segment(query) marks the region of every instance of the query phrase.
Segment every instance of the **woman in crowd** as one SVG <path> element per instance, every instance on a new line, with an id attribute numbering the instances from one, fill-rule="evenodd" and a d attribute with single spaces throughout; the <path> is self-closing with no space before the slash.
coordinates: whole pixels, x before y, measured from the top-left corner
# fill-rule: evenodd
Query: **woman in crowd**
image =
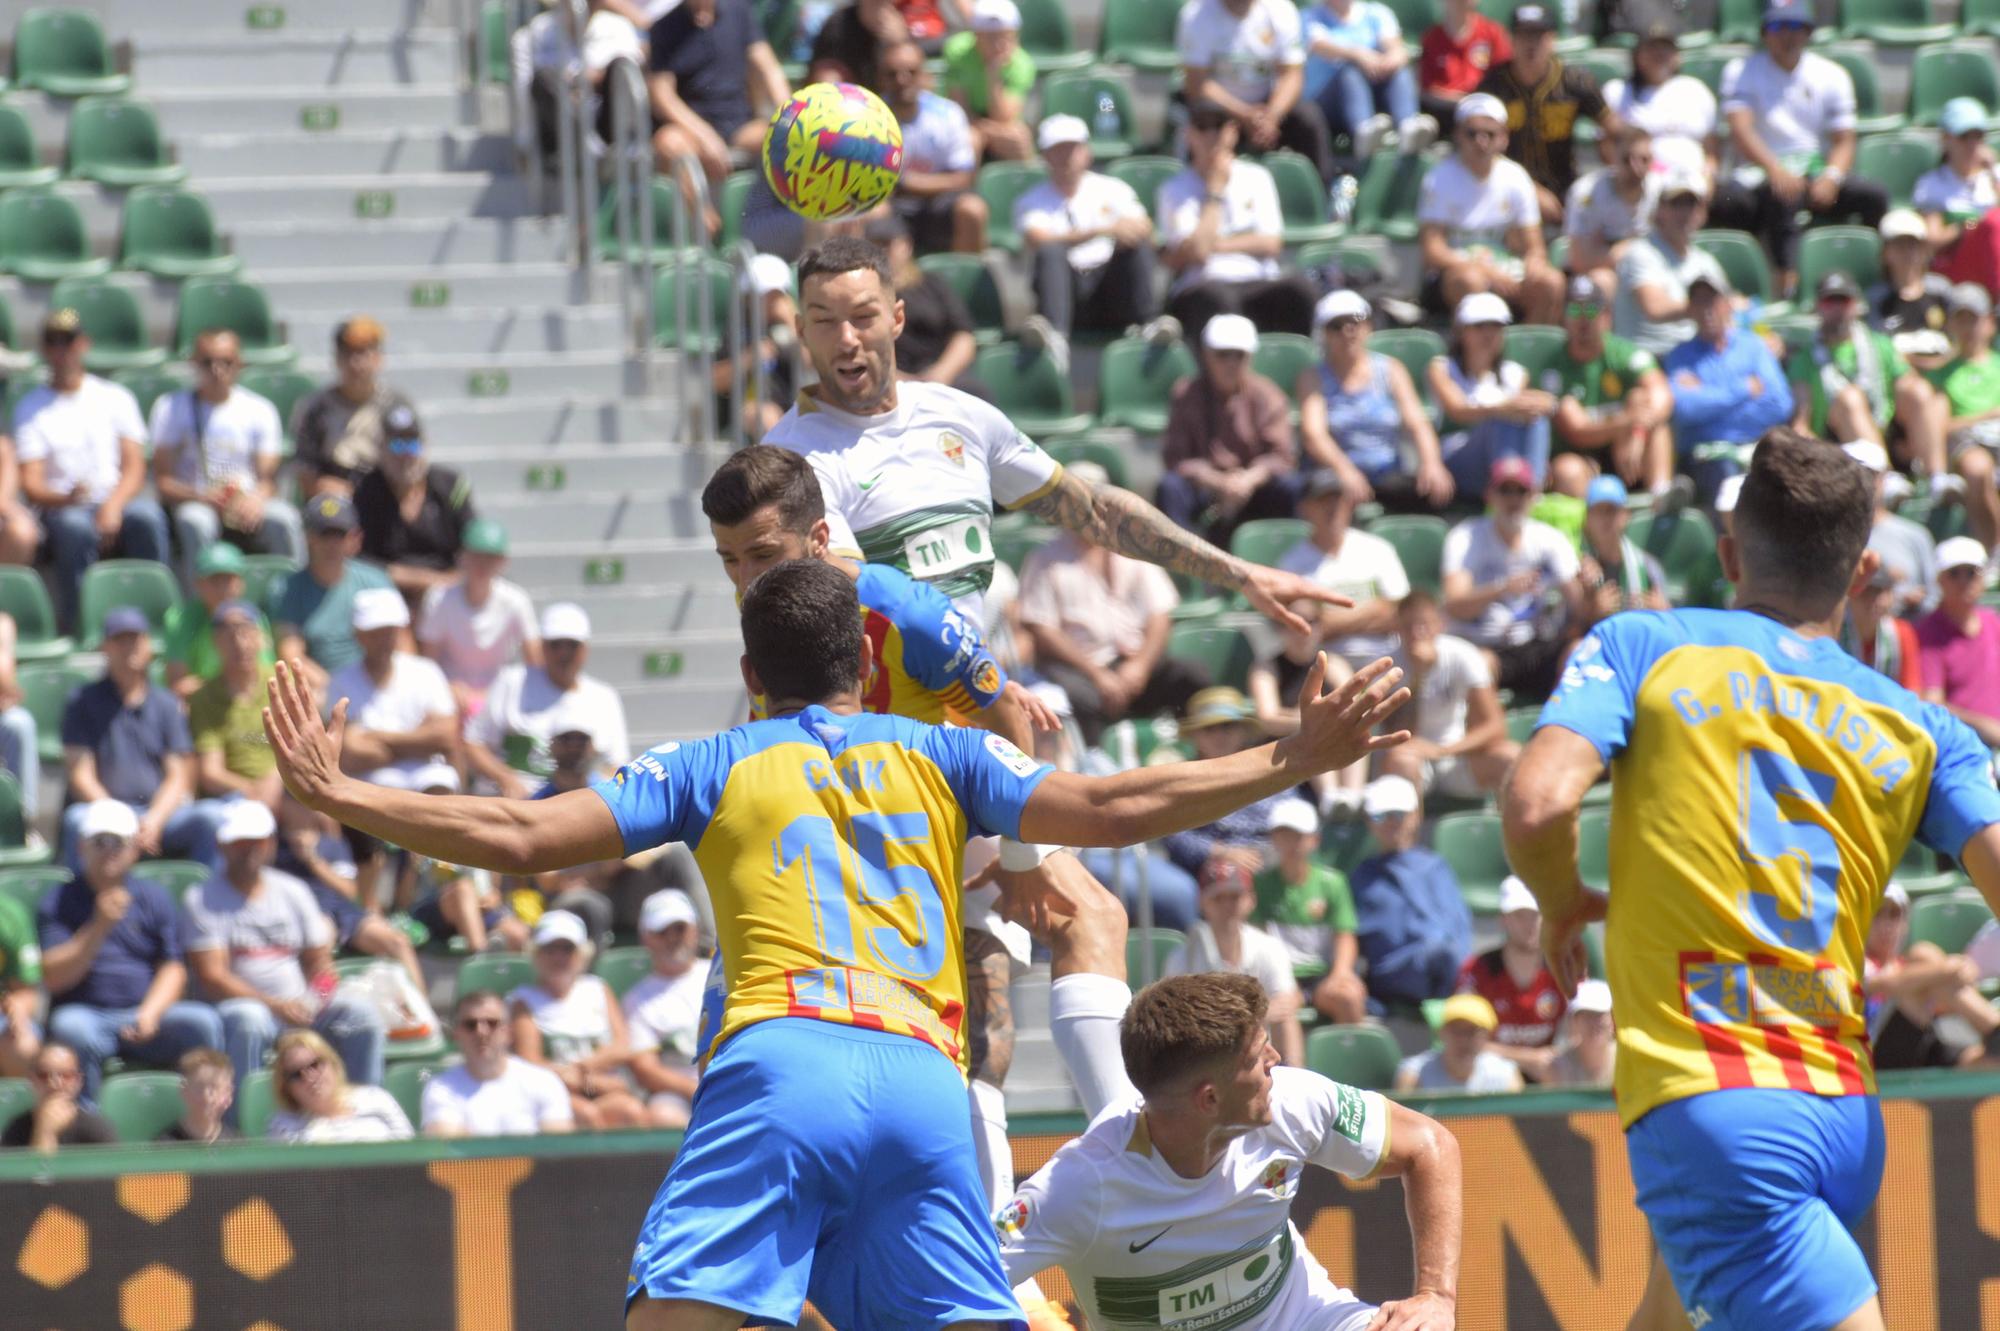
<path id="1" fill-rule="evenodd" d="M 1666 172 L 1678 171 L 1713 178 L 1719 157 L 1718 104 L 1714 93 L 1698 78 L 1681 72 L 1681 60 L 1674 25 L 1658 20 L 1643 30 L 1633 52 L 1631 77 L 1609 80 L 1603 88 L 1604 100 L 1622 123 L 1644 129 L 1651 135 L 1656 169 Z"/>
<path id="2" fill-rule="evenodd" d="M 277 1107 L 268 1125 L 268 1136 L 276 1140 L 310 1142 L 369 1142 L 407 1139 L 415 1135 L 407 1116 L 390 1093 L 378 1086 L 350 1085 L 342 1057 L 315 1030 L 295 1029 L 283 1033 L 274 1044 L 272 1093 Z"/>
<path id="3" fill-rule="evenodd" d="M 1408 370 L 1392 357 L 1369 350 L 1373 309 L 1354 291 L 1336 291 L 1321 299 L 1313 320 L 1322 340 L 1323 362 L 1301 372 L 1294 390 L 1300 407 L 1302 449 L 1310 460 L 1341 473 L 1344 491 L 1363 503 L 1372 499 L 1393 511 L 1428 511 L 1444 507 L 1454 495 L 1454 479 L 1442 462 L 1438 438 Z M 1412 459 L 1402 447 L 1406 438 L 1415 452 Z"/>
<path id="4" fill-rule="evenodd" d="M 1505 456 L 1523 456 L 1533 469 L 1536 488 L 1544 484 L 1550 453 L 1550 419 L 1557 404 L 1549 392 L 1530 387 L 1526 367 L 1504 357 L 1504 332 L 1512 317 L 1504 300 L 1494 293 L 1473 293 L 1461 300 L 1455 315 L 1452 339 L 1446 355 L 1433 358 L 1426 370 L 1432 395 L 1440 403 L 1449 431 L 1442 440 L 1444 464 L 1452 473 L 1456 489 L 1467 494 L 1483 494 L 1493 462 Z"/>
<path id="5" fill-rule="evenodd" d="M 515 1054 L 554 1071 L 568 1089 L 578 1130 L 642 1126 L 647 1113 L 625 1074 L 631 1055 L 626 1021 L 617 997 L 606 982 L 588 971 L 595 950 L 583 919 L 567 910 L 549 910 L 539 918 L 532 937 L 536 983 L 518 989 L 510 996 Z"/>

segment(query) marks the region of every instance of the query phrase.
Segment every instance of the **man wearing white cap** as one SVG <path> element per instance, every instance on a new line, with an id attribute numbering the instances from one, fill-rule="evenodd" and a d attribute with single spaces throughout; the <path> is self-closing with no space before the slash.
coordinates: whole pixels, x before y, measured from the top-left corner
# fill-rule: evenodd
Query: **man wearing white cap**
<path id="1" fill-rule="evenodd" d="M 372 1085 L 381 1082 L 386 1031 L 374 1004 L 335 996 L 322 1000 L 319 984 L 332 970 L 332 930 L 309 889 L 296 878 L 271 867 L 277 829 L 273 813 L 259 801 L 238 799 L 230 804 L 217 834 L 225 869 L 184 895 L 188 961 L 206 996 L 220 1008 L 226 1049 L 239 1081 L 262 1067 L 269 1049 L 283 1028 L 311 1027 L 321 1032 L 340 1054 L 351 1082 Z"/>
<path id="2" fill-rule="evenodd" d="M 1580 981 L 1575 995 L 1568 1003 L 1567 1034 L 1559 1053 L 1552 1059 L 1542 1082 L 1546 1086 L 1576 1088 L 1609 1088 L 1613 1079 L 1616 1060 L 1616 1041 L 1612 1013 L 1612 995 L 1609 985 L 1599 978 Z"/>
<path id="3" fill-rule="evenodd" d="M 1934 252 L 1925 216 L 1911 208 L 1895 208 L 1885 215 L 1878 229 L 1882 240 L 1883 280 L 1868 289 L 1868 304 L 1873 325 L 1893 339 L 1900 353 L 1926 375 L 1942 366 L 1950 354 L 1946 300 L 1952 285 L 1948 278 L 1930 268 Z"/>
<path id="4" fill-rule="evenodd" d="M 1458 992 L 1478 994 L 1492 1004 L 1499 1023 L 1493 1033 L 1493 1051 L 1515 1063 L 1530 1082 L 1543 1080 L 1556 1053 L 1556 1042 L 1567 1003 L 1544 962 L 1540 947 L 1541 914 L 1533 895 L 1519 878 L 1509 874 L 1500 885 L 1498 908 L 1503 934 L 1502 945 L 1467 959 L 1459 977 Z"/>
<path id="5" fill-rule="evenodd" d="M 551 738 L 569 729 L 583 730 L 593 736 L 598 759 L 607 769 L 624 765 L 631 757 L 623 702 L 612 687 L 585 673 L 592 629 L 588 614 L 574 602 L 557 602 L 543 609 L 540 626 L 544 658 L 543 666 L 514 665 L 502 670 L 488 694 L 486 707 L 466 729 L 467 762 L 475 774 L 495 784 L 503 794 L 517 799 L 529 792 L 523 772 L 547 773 Z"/>
<path id="6" fill-rule="evenodd" d="M 1682 169 L 1666 172 L 1659 187 L 1650 232 L 1628 244 L 1617 262 L 1612 331 L 1659 358 L 1694 336 L 1695 330 L 1688 289 L 1697 277 L 1720 277 L 1723 271 L 1714 256 L 1694 244 L 1694 235 L 1706 221 L 1710 184 L 1705 172 Z"/>
<path id="7" fill-rule="evenodd" d="M 1253 876 L 1253 922 L 1275 938 L 1289 954 L 1295 979 L 1307 1002 L 1328 1020 L 1350 1024 L 1366 1019 L 1367 990 L 1355 967 L 1358 951 L 1354 905 L 1344 874 L 1313 856 L 1320 843 L 1320 819 L 1316 807 L 1307 800 L 1295 798 L 1274 803 L 1269 813 L 1269 837 L 1276 862 Z"/>
<path id="8" fill-rule="evenodd" d="M 1158 311 L 1154 285 L 1154 232 L 1149 212 L 1128 183 L 1093 170 L 1089 127 L 1078 117 L 1059 113 L 1042 119 L 1037 138 L 1049 174 L 1015 202 L 1012 222 L 1031 258 L 1033 283 L 1039 310 L 1028 324 L 1067 357 L 1067 339 L 1075 329 L 1115 331 L 1150 322 Z"/>
<path id="9" fill-rule="evenodd" d="M 1033 156 L 1034 134 L 1022 116 L 1037 76 L 1036 62 L 1020 43 L 1022 19 L 1014 0 L 976 0 L 972 7 L 969 31 L 956 33 L 944 40 L 942 92 L 966 112 L 984 160 L 1023 161 Z"/>
<path id="10" fill-rule="evenodd" d="M 651 970 L 624 995 L 623 1007 L 627 1022 L 634 1080 L 648 1097 L 648 1114 L 654 1126 L 673 1128 L 686 1125 L 699 1075 L 695 1062 L 702 1004 L 710 968 L 701 964 L 697 948 L 699 924 L 692 900 L 684 893 L 671 887 L 651 893 L 642 904 L 639 917 L 640 938 L 651 959 Z"/>
<path id="11" fill-rule="evenodd" d="M 749 261 L 737 294 L 747 312 L 753 303 L 761 305 L 765 336 L 757 346 L 743 346 L 741 364 L 753 413 L 751 438 L 760 437 L 783 416 L 795 400 L 799 374 L 797 326 L 798 318 L 792 264 L 776 254 L 759 252 Z M 731 382 L 726 359 L 719 372 L 718 410 L 723 412 Z"/>
<path id="12" fill-rule="evenodd" d="M 1296 443 L 1285 391 L 1250 366 L 1260 341 L 1257 327 L 1244 315 L 1222 313 L 1207 321 L 1201 332 L 1201 373 L 1175 386 L 1161 448 L 1162 475 L 1157 501 L 1162 512 L 1186 529 L 1201 532 L 1225 549 L 1235 528 L 1250 519 L 1294 516 L 1300 491 Z"/>
<path id="13" fill-rule="evenodd" d="M 1955 476 L 1931 478 L 1934 489 L 1942 481 L 1961 481 L 1972 535 L 1990 548 L 2000 540 L 2000 494 L 1995 488 L 1996 454 L 2000 454 L 2000 357 L 1993 352 L 1996 328 L 1991 292 L 1977 283 L 1961 282 L 1952 287 L 1945 298 L 1946 324 L 1954 354 L 1934 378 L 1946 401 L 1945 446 Z"/>
<path id="14" fill-rule="evenodd" d="M 1454 123 L 1455 154 L 1438 162 L 1424 177 L 1418 206 L 1419 246 L 1426 274 L 1421 292 L 1424 306 L 1437 314 L 1456 309 L 1467 294 L 1490 291 L 1500 295 L 1526 323 L 1557 323 L 1563 294 L 1563 274 L 1547 262 L 1537 189 L 1524 167 L 1504 155 L 1508 140 L 1507 110 L 1497 97 L 1477 91 L 1460 100 Z"/>
<path id="15" fill-rule="evenodd" d="M 1879 555 L 1883 570 L 1889 575 L 1896 597 L 1891 611 L 1898 616 L 1933 606 L 1937 596 L 1937 567 L 1935 541 L 1926 527 L 1894 512 L 1888 500 L 1886 481 L 1890 468 L 1888 453 L 1880 444 L 1865 439 L 1842 444 L 1843 452 L 1873 474 L 1875 487 L 1875 514 L 1868 547 Z"/>
<path id="16" fill-rule="evenodd" d="M 1916 624 L 1923 698 L 1944 704 L 1952 714 L 1970 726 L 1989 747 L 2000 748 L 2000 613 L 1980 601 L 1988 582 L 1989 552 L 1976 539 L 1961 535 L 1941 542 L 1937 550 L 1939 597 L 1937 608 Z"/>
<path id="17" fill-rule="evenodd" d="M 1403 776 L 1387 775 L 1370 782 L 1363 792 L 1363 810 L 1376 852 L 1357 865 L 1349 879 L 1356 910 L 1359 951 L 1368 964 L 1367 982 L 1370 995 L 1385 1002 L 1413 1003 L 1454 993 L 1461 967 L 1472 948 L 1472 921 L 1457 879 L 1447 860 L 1421 843 L 1421 801 L 1416 785 Z"/>
<path id="18" fill-rule="evenodd" d="M 375 784 L 419 791 L 434 783 L 439 768 L 450 769 L 449 757 L 458 725 L 456 704 L 448 681 L 434 661 L 398 649 L 410 617 L 401 592 L 380 588 L 358 591 L 353 602 L 353 630 L 362 652 L 361 659 L 332 673 L 325 702 L 328 708 L 345 696 L 349 701 L 347 737 L 344 756 L 350 771 Z"/>

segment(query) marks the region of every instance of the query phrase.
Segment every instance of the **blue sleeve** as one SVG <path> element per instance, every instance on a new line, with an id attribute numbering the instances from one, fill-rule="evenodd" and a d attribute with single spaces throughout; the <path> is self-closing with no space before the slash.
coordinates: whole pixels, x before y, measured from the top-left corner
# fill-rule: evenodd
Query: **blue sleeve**
<path id="1" fill-rule="evenodd" d="M 1033 791 L 1055 768 L 1031 757 L 1000 735 L 973 728 L 948 726 L 927 728 L 920 747 L 941 768 L 978 834 L 1018 837 L 1021 813 Z"/>
<path id="2" fill-rule="evenodd" d="M 65 704 L 60 723 L 60 738 L 63 746 L 94 748 L 100 737 L 102 728 L 97 715 L 97 709 L 91 705 L 90 685 L 84 685 L 71 692 Z"/>
<path id="3" fill-rule="evenodd" d="M 946 701 L 965 710 L 982 710 L 993 705 L 1005 688 L 1006 676 L 985 643 L 979 626 L 960 613 L 936 587 L 911 579 L 897 618 L 902 637 L 903 668 L 924 688 L 946 696 Z"/>
<path id="4" fill-rule="evenodd" d="M 1715 371 L 1723 364 L 1715 358 L 1708 358 L 1704 366 L 1697 369 L 1691 356 L 1681 356 L 1678 350 L 1670 354 L 1665 365 L 1673 398 L 1677 433 L 1684 435 L 1689 443 L 1705 441 L 1738 404 L 1739 396 L 1732 385 L 1716 380 Z M 1683 371 L 1694 373 L 1699 383 L 1691 389 L 1678 378 Z"/>
<path id="5" fill-rule="evenodd" d="M 1624 613 L 1604 621 L 1582 639 L 1572 653 L 1556 689 L 1543 708 L 1536 729 L 1556 725 L 1575 732 L 1591 742 L 1607 763 L 1628 743 L 1638 689 L 1657 654 L 1650 631 L 1653 615 Z"/>
<path id="6" fill-rule="evenodd" d="M 1984 827 L 2000 821 L 2000 792 L 1995 789 L 1991 770 L 1992 756 L 1971 728 L 1937 704 L 1925 704 L 1920 718 L 1938 746 L 1938 756 L 1916 835 L 1923 844 L 1958 860 L 1967 841 Z"/>
<path id="7" fill-rule="evenodd" d="M 590 787 L 611 809 L 628 856 L 677 840 L 697 845 L 735 760 L 727 734 L 688 745 L 670 741 L 641 754 L 611 777 Z"/>

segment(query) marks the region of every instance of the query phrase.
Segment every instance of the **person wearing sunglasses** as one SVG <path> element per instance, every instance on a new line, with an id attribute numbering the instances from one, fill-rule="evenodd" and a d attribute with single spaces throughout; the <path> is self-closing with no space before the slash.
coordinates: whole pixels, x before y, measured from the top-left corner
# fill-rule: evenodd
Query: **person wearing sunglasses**
<path id="1" fill-rule="evenodd" d="M 1321 298 L 1313 320 L 1322 344 L 1322 362 L 1301 370 L 1293 392 L 1299 404 L 1301 450 L 1308 460 L 1339 475 L 1342 491 L 1353 503 L 1378 502 L 1391 512 L 1433 512 L 1450 502 L 1455 490 L 1451 473 L 1444 467 L 1436 433 L 1409 370 L 1393 357 L 1369 350 L 1373 309 L 1360 293 L 1341 289 Z"/>
<path id="2" fill-rule="evenodd" d="M 1563 216 L 1564 235 L 1569 239 L 1568 272 L 1589 275 L 1607 292 L 1615 287 L 1615 266 L 1633 241 L 1649 233 L 1664 174 L 1655 172 L 1655 153 L 1652 135 L 1643 128 L 1624 126 L 1614 138 L 1611 163 L 1580 177 L 1569 191 Z"/>
<path id="3" fill-rule="evenodd" d="M 1510 133 L 1507 154 L 1526 168 L 1536 187 L 1541 219 L 1550 227 L 1563 223 L 1566 196 L 1576 181 L 1575 132 L 1578 120 L 1595 121 L 1605 139 L 1616 140 L 1622 124 L 1606 103 L 1595 76 L 1583 67 L 1566 65 L 1555 52 L 1559 19 L 1553 5 L 1519 4 L 1510 19 L 1513 54 L 1508 62 L 1488 71 L 1478 90 L 1496 97 L 1505 105 Z"/>
<path id="4" fill-rule="evenodd" d="M 1447 536 L 1442 555 L 1443 606 L 1449 620 L 1448 631 L 1488 652 L 1496 685 L 1522 698 L 1542 698 L 1553 688 L 1572 627 L 1584 619 L 1584 596 L 1575 544 L 1554 527 L 1529 516 L 1537 494 L 1532 471 L 1525 457 L 1505 456 L 1493 461 L 1485 491 L 1489 512 L 1456 525 Z"/>
<path id="5" fill-rule="evenodd" d="M 31 1065 L 29 1080 L 35 1096 L 34 1103 L 0 1128 L 0 1148 L 30 1148 L 42 1154 L 52 1154 L 65 1146 L 116 1143 L 116 1132 L 109 1120 L 83 1102 L 82 1075 L 77 1053 L 63 1044 L 53 1042 L 42 1045 Z"/>
<path id="6" fill-rule="evenodd" d="M 1543 487 L 1549 462 L 1550 424 L 1557 402 L 1549 392 L 1531 385 L 1525 366 L 1506 357 L 1504 333 L 1512 318 L 1505 302 L 1492 292 L 1468 294 L 1458 306 L 1446 355 L 1432 358 L 1425 370 L 1432 399 L 1440 404 L 1447 432 L 1440 438 L 1444 464 L 1453 475 L 1456 491 L 1469 495 L 1479 491 L 1497 460 L 1511 457 L 1526 461 L 1534 488 Z"/>
<path id="7" fill-rule="evenodd" d="M 395 1098 L 380 1086 L 350 1084 L 342 1057 L 323 1036 L 312 1030 L 291 1030 L 279 1037 L 273 1050 L 272 1089 L 275 1108 L 266 1131 L 272 1140 L 315 1143 L 396 1141 L 415 1135 L 407 1117 Z"/>
<path id="8" fill-rule="evenodd" d="M 295 405 L 292 421 L 296 458 L 307 497 L 328 493 L 349 497 L 359 479 L 378 464 L 385 436 L 385 417 L 392 408 L 411 404 L 381 379 L 386 331 L 377 320 L 361 314 L 340 323 L 332 340 L 336 381 Z"/>
<path id="9" fill-rule="evenodd" d="M 1591 275 L 1572 277 L 1563 321 L 1567 339 L 1544 373 L 1544 382 L 1558 398 L 1553 424 L 1557 450 L 1551 464 L 1550 489 L 1581 499 L 1595 474 L 1614 475 L 1630 486 L 1643 486 L 1654 494 L 1665 493 L 1673 479 L 1672 397 L 1656 356 L 1610 332 L 1610 304 L 1605 290 Z"/>
<path id="10" fill-rule="evenodd" d="M 362 534 L 362 555 L 385 568 L 397 589 L 415 602 L 432 588 L 457 579 L 456 562 L 463 547 L 466 528 L 476 519 L 470 484 L 453 469 L 432 465 L 427 455 L 422 428 L 413 409 L 398 405 L 385 414 L 383 452 L 379 466 L 355 484 L 354 507 Z"/>
<path id="11" fill-rule="evenodd" d="M 1948 100 L 1941 109 L 1939 123 L 1941 162 L 1920 176 L 1912 190 L 1912 205 L 1927 221 L 1930 241 L 1941 251 L 1949 248 L 2000 202 L 2000 165 L 1996 165 L 1996 153 L 1985 137 L 1993 126 L 1986 108 L 1974 97 L 1958 97 Z"/>
<path id="12" fill-rule="evenodd" d="M 1526 322 L 1554 323 L 1562 300 L 1562 274 L 1547 261 L 1536 185 L 1522 165 L 1504 156 L 1509 141 L 1507 108 L 1497 97 L 1478 91 L 1458 103 L 1454 131 L 1455 153 L 1432 166 L 1422 181 L 1418 209 L 1420 255 L 1425 272 L 1420 297 L 1425 308 L 1437 314 L 1454 310 L 1467 295 L 1489 291 L 1499 296 Z"/>
<path id="13" fill-rule="evenodd" d="M 1936 609 L 1916 623 L 1922 695 L 1927 701 L 1943 704 L 1955 717 L 1969 725 L 1988 747 L 2000 748 L 2000 612 L 1981 602 L 1989 580 L 1990 557 L 1987 548 L 1970 536 L 1959 536 L 1940 542 L 1937 552 L 1939 601 Z"/>
<path id="14" fill-rule="evenodd" d="M 553 1071 L 513 1055 L 506 1000 L 492 990 L 473 990 L 459 996 L 454 1011 L 454 1038 L 463 1062 L 439 1071 L 426 1085 L 420 1106 L 422 1134 L 434 1138 L 565 1134 L 574 1131 L 575 1122 L 567 1090 Z"/>

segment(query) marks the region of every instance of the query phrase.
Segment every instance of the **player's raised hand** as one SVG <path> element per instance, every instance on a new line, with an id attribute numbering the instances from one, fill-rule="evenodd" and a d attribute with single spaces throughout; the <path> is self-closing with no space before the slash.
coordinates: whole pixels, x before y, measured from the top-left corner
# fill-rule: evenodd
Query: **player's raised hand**
<path id="1" fill-rule="evenodd" d="M 1374 734 L 1375 728 L 1405 704 L 1411 696 L 1407 687 L 1398 687 L 1404 672 L 1385 657 L 1368 664 L 1330 693 L 1322 693 L 1329 665 L 1324 652 L 1318 654 L 1300 691 L 1301 729 L 1287 744 L 1295 745 L 1309 775 L 1341 769 L 1379 750 L 1395 747 L 1409 741 L 1410 731 L 1403 730 L 1384 735 Z"/>
<path id="2" fill-rule="evenodd" d="M 1312 625 L 1290 608 L 1292 603 L 1299 600 L 1313 601 L 1340 608 L 1352 608 L 1355 603 L 1353 599 L 1299 574 L 1245 562 L 1243 566 L 1245 575 L 1240 591 L 1252 607 L 1278 623 L 1299 632 L 1307 632 Z"/>
<path id="3" fill-rule="evenodd" d="M 311 694 L 299 672 L 282 660 L 276 666 L 262 720 L 285 787 L 307 808 L 320 809 L 325 795 L 341 777 L 339 759 L 349 700 L 342 698 L 334 708 L 330 724 L 322 721 Z"/>
<path id="4" fill-rule="evenodd" d="M 1455 1298 L 1436 1291 L 1423 1290 L 1406 1299 L 1384 1303 L 1369 1324 L 1366 1331 L 1456 1331 Z"/>
<path id="5" fill-rule="evenodd" d="M 1009 679 L 1005 692 L 1021 710 L 1036 731 L 1052 732 L 1062 728 L 1061 718 L 1032 690 L 1023 685 L 1019 681 Z"/>
<path id="6" fill-rule="evenodd" d="M 1566 999 L 1574 999 L 1579 984 L 1588 974 L 1588 961 L 1583 932 L 1588 924 L 1605 919 L 1608 903 L 1607 895 L 1578 881 L 1575 907 L 1560 918 L 1544 911 L 1541 932 L 1542 949 L 1551 976 Z"/>

